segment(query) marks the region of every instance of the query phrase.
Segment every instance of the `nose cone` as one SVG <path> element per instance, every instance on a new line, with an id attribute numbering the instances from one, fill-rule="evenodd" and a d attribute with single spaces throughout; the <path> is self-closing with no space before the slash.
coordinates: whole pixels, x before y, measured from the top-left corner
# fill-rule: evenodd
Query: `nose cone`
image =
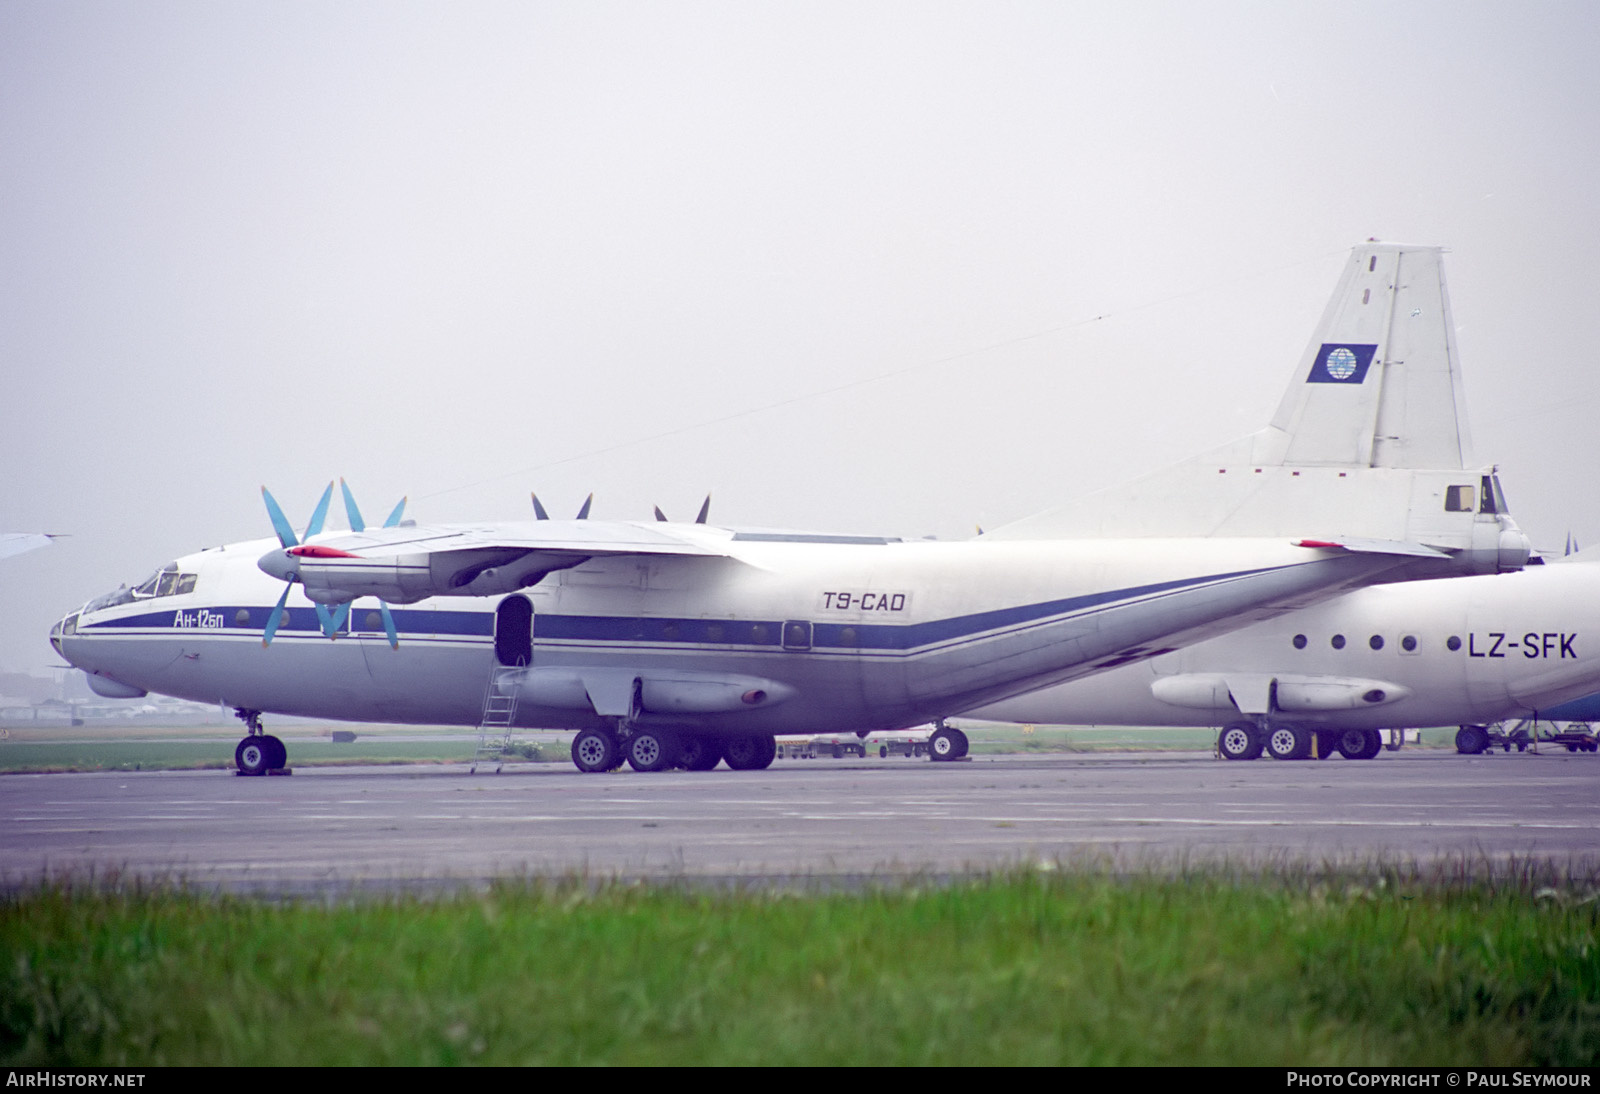
<path id="1" fill-rule="evenodd" d="M 287 549 L 280 548 L 269 551 L 258 560 L 258 566 L 262 571 L 279 580 L 287 582 L 295 580 L 298 574 L 298 560 L 289 554 Z"/>
<path id="2" fill-rule="evenodd" d="M 50 634 L 50 643 L 59 655 L 72 664 L 76 665 L 63 640 L 66 636 L 75 634 L 79 613 L 74 611 L 56 623 L 52 628 Z"/>

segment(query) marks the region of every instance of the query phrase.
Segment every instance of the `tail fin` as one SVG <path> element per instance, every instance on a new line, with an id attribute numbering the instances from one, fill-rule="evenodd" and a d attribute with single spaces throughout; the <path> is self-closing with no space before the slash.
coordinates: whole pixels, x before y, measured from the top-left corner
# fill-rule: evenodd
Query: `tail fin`
<path id="1" fill-rule="evenodd" d="M 1527 555 L 1526 539 L 1505 511 L 1491 468 L 1474 468 L 1440 248 L 1369 243 L 1356 247 L 1270 426 L 1239 441 L 1126 484 L 991 531 L 985 539 L 1178 536 L 1300 536 L 1368 539 L 1420 543 L 1477 558 L 1487 568 L 1520 566 Z"/>
<path id="2" fill-rule="evenodd" d="M 1255 464 L 1314 466 L 1456 469 L 1474 466 L 1441 248 L 1370 242 L 1354 248 L 1332 298 L 1269 427 L 1254 437 Z"/>

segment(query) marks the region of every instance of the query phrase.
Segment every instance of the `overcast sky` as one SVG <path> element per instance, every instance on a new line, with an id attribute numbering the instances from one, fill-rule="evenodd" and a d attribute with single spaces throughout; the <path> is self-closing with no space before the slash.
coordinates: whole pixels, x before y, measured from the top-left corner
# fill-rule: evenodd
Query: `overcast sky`
<path id="1" fill-rule="evenodd" d="M 530 488 L 559 516 L 596 492 L 596 517 L 691 516 L 709 490 L 716 523 L 955 537 L 1000 524 L 1250 432 L 1267 422 L 1352 245 L 1366 237 L 1443 244 L 1478 458 L 1500 462 L 1513 511 L 1541 547 L 1600 542 L 1600 382 L 1586 338 L 1600 299 L 1600 7 L 1590 3 L 877 3 L 303 3 L 9 0 L 0 5 L 0 530 L 69 533 L 52 547 L 0 563 L 0 668 L 37 669 L 57 663 L 45 633 L 67 609 L 201 546 L 272 534 L 258 492 L 264 482 L 301 525 L 324 484 L 343 474 L 376 519 L 405 493 L 419 521 L 528 517 Z"/>

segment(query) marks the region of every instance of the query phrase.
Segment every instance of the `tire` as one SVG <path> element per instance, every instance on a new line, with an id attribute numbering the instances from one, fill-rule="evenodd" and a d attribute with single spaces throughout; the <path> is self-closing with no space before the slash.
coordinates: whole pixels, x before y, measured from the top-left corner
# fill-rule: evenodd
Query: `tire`
<path id="1" fill-rule="evenodd" d="M 1345 758 L 1355 760 L 1366 760 L 1374 758 L 1382 749 L 1382 738 L 1377 730 L 1358 730 L 1352 729 L 1336 735 L 1336 748 Z"/>
<path id="2" fill-rule="evenodd" d="M 963 757 L 968 753 L 969 742 L 965 734 L 958 729 L 943 727 L 934 732 L 929 739 L 929 751 L 932 760 L 936 762 L 951 762 Z"/>
<path id="3" fill-rule="evenodd" d="M 241 740 L 237 746 L 235 756 L 236 766 L 241 775 L 250 776 L 263 776 L 270 767 L 270 751 L 262 736 L 252 735 Z"/>
<path id="4" fill-rule="evenodd" d="M 572 742 L 571 755 L 575 766 L 584 773 L 596 773 L 615 770 L 622 760 L 621 750 L 615 737 L 608 729 L 586 729 L 579 732 Z"/>
<path id="5" fill-rule="evenodd" d="M 1312 742 L 1311 732 L 1297 727 L 1279 726 L 1269 729 L 1265 742 L 1266 751 L 1275 759 L 1286 760 L 1297 760 L 1304 759 L 1310 754 Z"/>
<path id="6" fill-rule="evenodd" d="M 692 735 L 683 740 L 680 747 L 679 765 L 689 771 L 711 771 L 721 762 L 723 755 L 722 743 L 714 738 L 701 735 Z"/>
<path id="7" fill-rule="evenodd" d="M 727 740 L 724 746 L 724 757 L 729 767 L 735 770 L 761 770 L 770 766 L 776 754 L 776 741 L 771 735 L 748 735 L 734 737 Z"/>
<path id="8" fill-rule="evenodd" d="M 261 745 L 267 750 L 267 770 L 280 770 L 287 767 L 287 750 L 281 739 L 270 735 L 265 735 L 260 738 Z"/>
<path id="9" fill-rule="evenodd" d="M 662 730 L 644 730 L 634 732 L 626 744 L 626 761 L 638 772 L 657 772 L 676 766 L 680 753 L 680 745 L 675 734 Z"/>
<path id="10" fill-rule="evenodd" d="M 1247 724 L 1240 723 L 1225 727 L 1219 735 L 1217 747 L 1220 754 L 1227 760 L 1254 760 L 1260 756 L 1263 746 L 1262 740 L 1253 727 Z"/>

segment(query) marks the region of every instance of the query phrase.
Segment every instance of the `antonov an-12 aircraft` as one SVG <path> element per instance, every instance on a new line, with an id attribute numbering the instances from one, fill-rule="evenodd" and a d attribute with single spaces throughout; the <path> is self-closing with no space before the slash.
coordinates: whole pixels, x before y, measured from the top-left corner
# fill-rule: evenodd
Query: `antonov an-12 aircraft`
<path id="1" fill-rule="evenodd" d="M 233 706 L 250 730 L 235 752 L 239 771 L 253 775 L 285 767 L 285 746 L 260 728 L 264 711 L 340 719 L 577 729 L 571 755 L 581 770 L 767 766 L 777 733 L 896 730 L 1137 661 L 1375 582 L 1514 569 L 1527 560 L 1528 543 L 1507 516 L 1464 500 L 1493 469 L 1385 468 L 1366 472 L 1286 463 L 1267 469 L 1247 441 L 1244 460 L 1193 468 L 1190 507 L 1226 508 L 1239 518 L 1202 529 L 1185 517 L 1162 537 L 1165 502 L 1144 516 L 1149 528 L 1128 535 L 1073 538 L 1016 527 L 965 542 L 903 542 L 872 537 L 741 531 L 696 523 L 538 520 L 519 524 L 424 526 L 391 521 L 369 529 L 347 494 L 350 531 L 323 532 L 331 485 L 300 536 L 266 496 L 278 538 L 203 551 L 168 564 L 143 584 L 95 599 L 57 624 L 51 642 L 104 695 L 164 694 Z M 1378 385 L 1404 363 L 1381 354 L 1369 317 L 1391 312 L 1393 246 L 1358 247 L 1322 327 L 1297 365 L 1286 402 L 1288 422 L 1256 438 L 1279 446 L 1371 430 Z M 946 728 L 931 741 L 936 756 L 962 753 L 966 738 Z M 1453 398 L 1448 382 L 1426 397 Z"/>
<path id="2" fill-rule="evenodd" d="M 1298 758 L 1339 752 L 1348 758 L 1371 758 L 1381 750 L 1381 731 L 1456 724 L 1462 751 L 1478 751 L 1486 741 L 1482 723 L 1578 708 L 1560 706 L 1600 690 L 1600 565 L 1593 553 L 1507 575 L 1392 584 L 1358 590 L 1303 610 L 1092 677 L 1002 701 L 967 713 L 999 721 L 1104 725 L 1218 727 L 1218 752 L 1228 759 Z M 1265 473 L 1282 475 L 1286 464 L 1402 471 L 1412 467 L 1473 466 L 1454 333 L 1437 250 L 1404 248 L 1368 255 L 1366 262 L 1396 287 L 1367 329 L 1346 336 L 1376 342 L 1375 356 L 1391 365 L 1364 431 L 1299 435 Z M 1193 483 L 1180 467 L 1086 499 L 1031 522 L 1059 535 L 1128 534 L 1121 521 L 1149 512 L 1157 496 L 1182 494 Z M 1459 486 L 1449 504 L 1502 514 L 1508 511 L 1497 475 Z M 1274 423 L 1286 429 L 1294 408 L 1286 401 Z M 1346 270 L 1346 278 L 1361 275 L 1359 258 Z"/>

